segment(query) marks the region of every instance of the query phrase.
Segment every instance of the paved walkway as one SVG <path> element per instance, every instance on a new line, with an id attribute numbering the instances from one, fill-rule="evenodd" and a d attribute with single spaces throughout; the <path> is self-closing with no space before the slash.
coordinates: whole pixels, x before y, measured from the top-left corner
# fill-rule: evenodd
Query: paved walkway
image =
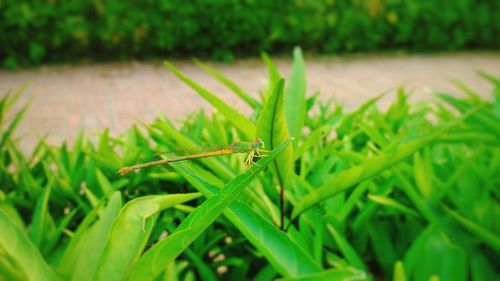
<path id="1" fill-rule="evenodd" d="M 195 93 L 176 78 L 159 63 L 111 63 L 77 66 L 46 66 L 33 69 L 14 71 L 0 70 L 0 96 L 17 87 L 30 80 L 30 84 L 22 100 L 33 99 L 32 105 L 17 134 L 27 135 L 22 147 L 31 148 L 37 135 L 49 134 L 49 142 L 58 143 L 65 139 L 71 140 L 80 129 L 90 132 L 99 131 L 109 127 L 114 135 L 122 132 L 137 120 L 152 121 L 157 114 L 162 113 L 175 120 L 181 119 L 185 114 L 203 107 L 210 110 L 210 106 Z M 325 57 L 306 58 L 309 94 L 320 91 L 324 100 L 333 96 L 351 109 L 368 98 L 387 90 L 393 90 L 402 85 L 414 92 L 413 99 L 429 98 L 432 91 L 444 91 L 459 95 L 460 91 L 448 79 L 457 79 L 489 98 L 492 86 L 475 73 L 478 69 L 500 76 L 500 52 L 482 52 L 434 55 L 396 55 Z M 256 98 L 265 85 L 266 71 L 264 64 L 259 59 L 249 59 L 230 64 L 210 63 Z M 239 110 L 249 113 L 249 109 L 224 87 L 189 61 L 173 61 L 175 65 L 193 79 Z M 277 58 L 276 62 L 283 76 L 288 77 L 291 69 L 291 60 Z"/>

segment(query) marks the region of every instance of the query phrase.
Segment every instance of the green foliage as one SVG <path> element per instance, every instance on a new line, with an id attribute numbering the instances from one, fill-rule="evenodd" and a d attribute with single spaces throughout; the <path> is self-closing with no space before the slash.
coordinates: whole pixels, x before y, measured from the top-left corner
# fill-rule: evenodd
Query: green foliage
<path id="1" fill-rule="evenodd" d="M 439 92 L 433 101 L 411 104 L 402 88 L 388 110 L 377 107 L 378 97 L 369 100 L 353 112 L 344 112 L 342 106 L 331 101 L 321 104 L 315 95 L 308 98 L 303 92 L 306 84 L 304 63 L 298 48 L 294 53 L 294 71 L 289 82 L 285 81 L 269 57 L 263 56 L 269 72 L 269 88 L 264 90 L 260 101 L 252 98 L 232 82 L 204 64 L 198 64 L 253 107 L 255 112 L 248 117 L 236 111 L 168 63 L 167 67 L 217 109 L 210 117 L 201 111 L 190 115 L 181 123 L 175 125 L 161 116 L 151 124 L 131 128 L 118 139 L 103 131 L 94 144 L 81 133 L 72 145 L 51 146 L 41 139 L 31 156 L 20 152 L 14 132 L 27 108 L 13 106 L 22 91 L 5 95 L 0 102 L 0 127 L 2 131 L 0 154 L 0 279 L 15 280 L 194 280 L 346 280 L 495 280 L 499 278 L 497 261 L 500 257 L 499 201 L 500 171 L 500 135 L 498 125 L 500 118 L 500 83 L 497 78 L 481 73 L 494 85 L 493 100 L 486 100 L 462 84 L 456 83 L 467 95 L 463 99 Z M 262 138 L 271 152 L 252 167 L 243 166 L 245 155 L 238 154 L 147 168 L 119 178 L 115 173 L 120 167 L 149 160 L 159 151 L 231 143 L 237 140 L 251 141 L 255 136 Z M 303 111 L 298 104 L 306 107 L 302 122 L 296 115 Z M 280 207 L 282 197 L 287 203 Z"/>
<path id="2" fill-rule="evenodd" d="M 304 49 L 324 53 L 381 50 L 389 49 L 424 50 L 452 50 L 468 48 L 483 48 L 494 49 L 500 47 L 500 19 L 496 14 L 500 7 L 497 0 L 422 1 L 380 0 L 354 1 L 350 0 L 278 1 L 256 0 L 249 1 L 211 0 L 184 1 L 180 0 L 143 1 L 133 0 L 59 1 L 55 0 L 2 0 L 0 4 L 0 65 L 12 68 L 25 65 L 36 65 L 48 62 L 71 62 L 91 59 L 102 60 L 175 56 L 207 56 L 221 60 L 231 60 L 234 56 L 255 55 L 262 51 L 282 52 L 300 44 Z"/>

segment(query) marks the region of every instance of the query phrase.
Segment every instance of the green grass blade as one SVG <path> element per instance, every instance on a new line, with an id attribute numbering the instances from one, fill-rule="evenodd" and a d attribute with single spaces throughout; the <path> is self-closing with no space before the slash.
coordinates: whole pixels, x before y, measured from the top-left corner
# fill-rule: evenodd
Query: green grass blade
<path id="1" fill-rule="evenodd" d="M 121 193 L 115 192 L 107 199 L 102 199 L 99 205 L 90 212 L 85 218 L 71 238 L 70 242 L 62 256 L 61 261 L 58 267 L 59 271 L 68 279 L 75 280 L 94 280 L 96 270 L 110 230 L 113 222 L 118 214 L 122 204 Z M 100 214 L 99 218 L 93 225 L 89 225 L 97 219 L 98 212 Z M 108 201 L 106 207 L 102 208 L 105 201 Z"/>
<path id="2" fill-rule="evenodd" d="M 263 60 L 266 65 L 268 71 L 269 81 L 270 85 L 274 85 L 281 77 L 277 68 L 270 58 L 266 53 L 262 53 L 261 56 Z"/>
<path id="3" fill-rule="evenodd" d="M 193 60 L 197 65 L 219 81 L 231 90 L 250 106 L 250 107 L 254 109 L 259 107 L 260 105 L 257 100 L 256 100 L 248 94 L 236 84 L 230 80 L 220 72 L 206 64 L 203 63 L 196 59 Z"/>
<path id="4" fill-rule="evenodd" d="M 189 259 L 198 272 L 201 278 L 201 280 L 213 281 L 217 281 L 218 279 L 214 272 L 211 270 L 209 266 L 205 263 L 201 257 L 197 255 L 194 251 L 188 248 L 187 248 L 184 253 Z"/>
<path id="5" fill-rule="evenodd" d="M 406 215 L 411 216 L 418 218 L 419 214 L 410 208 L 404 205 L 389 197 L 381 196 L 373 194 L 368 194 L 367 197 L 371 200 L 381 205 L 383 205 L 398 211 Z"/>
<path id="6" fill-rule="evenodd" d="M 483 127 L 486 132 L 493 134 L 498 138 L 500 138 L 500 127 L 498 117 L 493 114 L 495 113 L 480 108 L 477 113 L 470 117 L 469 124 L 474 127 Z M 438 93 L 437 97 L 454 107 L 461 112 L 464 113 L 474 107 L 474 105 L 467 102 L 446 94 Z"/>
<path id="7" fill-rule="evenodd" d="M 444 210 L 452 217 L 460 223 L 464 227 L 471 232 L 478 238 L 493 249 L 500 254 L 500 239 L 498 236 L 483 228 L 474 222 L 468 219 L 461 215 L 457 212 L 451 209 L 444 205 L 443 206 Z"/>
<path id="8" fill-rule="evenodd" d="M 468 270 L 466 252 L 462 246 L 454 243 L 445 233 L 436 226 L 430 226 L 419 235 L 414 241 L 410 248 L 407 252 L 404 259 L 404 266 L 409 280 L 426 280 L 433 275 L 445 280 L 463 281 L 468 280 Z"/>
<path id="9" fill-rule="evenodd" d="M 19 272 L 19 276 L 26 276 L 28 280 L 60 280 L 56 277 L 55 273 L 46 262 L 37 248 L 31 241 L 24 231 L 20 229 L 15 223 L 11 222 L 7 214 L 4 213 L 2 209 L 0 209 L 0 251 L 2 256 L 0 265 L 5 265 L 5 258 L 7 258 L 11 261 L 15 261 L 15 270 L 9 269 L 5 270 L 11 272 L 15 271 Z M 0 272 L 4 272 L 3 268 L 0 268 Z M 0 277 L 2 277 L 3 273 L 0 273 Z"/>
<path id="10" fill-rule="evenodd" d="M 433 192 L 433 188 L 431 176 L 432 174 L 430 170 L 430 165 L 425 161 L 427 160 L 422 158 L 419 152 L 414 153 L 414 172 L 416 185 L 422 195 L 426 199 L 430 198 Z M 424 156 L 425 158 L 425 153 Z"/>
<path id="11" fill-rule="evenodd" d="M 23 106 L 19 112 L 17 112 L 14 118 L 7 128 L 3 133 L 2 131 L 2 136 L 0 140 L 0 147 L 4 147 L 7 141 L 11 136 L 23 118 L 26 113 L 28 108 L 29 108 L 29 104 L 27 104 Z"/>
<path id="12" fill-rule="evenodd" d="M 371 248 L 373 251 L 376 258 L 377 262 L 384 273 L 384 275 L 389 276 L 391 273 L 393 265 L 397 260 L 397 253 L 396 253 L 393 240 L 391 240 L 391 235 L 390 231 L 385 222 L 374 218 L 367 226 L 368 233 L 371 244 Z"/>
<path id="13" fill-rule="evenodd" d="M 301 48 L 295 47 L 293 54 L 293 61 L 292 72 L 285 96 L 285 113 L 289 131 L 291 136 L 295 138 L 294 143 L 294 148 L 299 140 L 300 140 L 306 116 L 306 79 L 305 68 Z"/>
<path id="14" fill-rule="evenodd" d="M 364 103 L 356 110 L 350 113 L 345 115 L 340 121 L 340 123 L 338 126 L 337 132 L 341 135 L 343 135 L 348 134 L 351 130 L 356 119 L 359 118 L 371 107 L 381 98 L 385 95 L 385 93 L 370 99 Z"/>
<path id="15" fill-rule="evenodd" d="M 403 262 L 398 260 L 394 265 L 393 274 L 393 281 L 407 281 L 407 280 L 404 268 L 404 264 Z"/>
<path id="16" fill-rule="evenodd" d="M 496 86 L 494 87 L 500 88 L 500 79 L 492 75 L 482 71 L 478 71 L 478 74 L 485 79 L 489 81 L 493 84 Z"/>
<path id="17" fill-rule="evenodd" d="M 28 87 L 30 83 L 29 82 L 25 82 L 16 90 L 12 96 L 9 96 L 8 100 L 6 102 L 5 106 L 5 110 L 9 111 L 11 107 L 17 102 L 20 97 L 25 91 Z"/>
<path id="18" fill-rule="evenodd" d="M 99 168 L 96 168 L 95 171 L 97 181 L 101 190 L 102 194 L 109 194 L 114 191 L 114 189 L 111 183 Z"/>
<path id="19" fill-rule="evenodd" d="M 354 248 L 350 245 L 346 238 L 330 224 L 327 224 L 327 228 L 332 235 L 345 258 L 347 259 L 352 266 L 358 269 L 365 271 L 367 270 L 367 268 L 360 257 L 356 252 Z"/>
<path id="20" fill-rule="evenodd" d="M 44 192 L 40 194 L 37 204 L 35 208 L 32 220 L 32 225 L 30 231 L 30 237 L 35 246 L 40 248 L 47 231 L 48 202 L 51 193 L 54 182 L 54 178 L 51 178 L 48 183 L 44 190 Z"/>
<path id="21" fill-rule="evenodd" d="M 294 152 L 294 160 L 298 160 L 300 158 L 308 151 L 322 141 L 322 140 L 332 129 L 333 125 L 331 124 L 325 124 L 311 132 L 301 143 L 301 144 Z"/>
<path id="22" fill-rule="evenodd" d="M 265 104 L 257 121 L 257 131 L 258 135 L 264 142 L 267 149 L 273 149 L 283 142 L 290 138 L 285 116 L 283 94 L 284 80 L 280 79 L 274 87 L 274 91 Z M 289 146 L 277 157 L 272 166 L 272 169 L 276 176 L 279 186 L 285 187 L 287 179 L 293 167 L 293 150 L 292 146 Z"/>
<path id="23" fill-rule="evenodd" d="M 372 280 L 372 278 L 366 274 L 366 272 L 353 268 L 347 267 L 345 268 L 336 268 L 330 269 L 317 273 L 309 274 L 297 277 L 288 277 L 276 279 L 278 281 L 340 281 L 355 280 L 357 281 Z"/>
<path id="24" fill-rule="evenodd" d="M 192 88 L 224 115 L 248 140 L 253 140 L 255 137 L 255 125 L 243 115 L 241 114 L 225 103 L 219 98 L 208 91 L 196 83 L 181 72 L 176 68 L 169 62 L 165 60 L 164 64 L 167 68 L 186 84 Z"/>
<path id="25" fill-rule="evenodd" d="M 263 255 L 270 263 L 277 272 L 284 276 L 298 276 L 304 274 L 321 271 L 321 267 L 293 241 L 283 232 L 274 225 L 253 210 L 248 205 L 236 200 L 228 209 L 224 211 L 224 214 Z M 209 198 L 218 192 L 219 189 L 201 178 L 198 174 L 193 173 L 188 169 L 180 166 L 175 169 L 184 176 L 189 183 Z"/>
<path id="26" fill-rule="evenodd" d="M 134 261 L 138 259 L 145 247 L 154 224 L 156 214 L 165 209 L 192 200 L 201 196 L 201 193 L 190 193 L 186 194 L 152 195 L 137 198 L 129 202 L 123 207 L 118 216 L 113 223 L 107 242 L 99 262 L 96 274 L 96 280 L 123 280 L 127 272 Z"/>
<path id="27" fill-rule="evenodd" d="M 165 239 L 159 242 L 146 252 L 135 264 L 132 269 L 128 278 L 130 280 L 154 280 L 164 269 L 166 264 L 178 256 L 203 232 L 211 225 L 214 221 L 243 191 L 246 186 L 255 178 L 257 174 L 269 164 L 287 147 L 291 140 L 287 140 L 275 149 L 266 157 L 262 159 L 248 171 L 236 177 L 225 185 L 217 194 L 205 201 L 202 205 L 198 207 L 186 218 L 172 234 Z"/>

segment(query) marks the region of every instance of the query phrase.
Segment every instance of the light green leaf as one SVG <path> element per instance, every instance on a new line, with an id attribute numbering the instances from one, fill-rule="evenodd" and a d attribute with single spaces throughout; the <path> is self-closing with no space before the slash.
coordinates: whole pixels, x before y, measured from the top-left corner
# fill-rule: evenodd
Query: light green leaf
<path id="1" fill-rule="evenodd" d="M 445 233 L 440 230 L 436 227 L 430 227 L 422 232 L 409 249 L 404 259 L 404 267 L 407 271 L 409 279 L 419 281 L 427 280 L 432 276 L 438 276 L 442 280 L 446 280 L 463 281 L 468 280 L 468 269 L 466 255 L 464 249 L 459 245 L 455 244 L 447 237 Z"/>
<path id="2" fill-rule="evenodd" d="M 244 101 L 251 107 L 254 109 L 260 106 L 260 105 L 254 98 L 249 95 L 242 89 L 236 84 L 230 80 L 220 72 L 206 64 L 203 63 L 196 59 L 194 59 L 194 62 L 200 67 L 223 84 L 230 89 Z"/>
<path id="3" fill-rule="evenodd" d="M 122 209 L 113 224 L 110 232 L 96 272 L 96 280 L 123 280 L 130 267 L 139 257 L 145 247 L 152 229 L 155 220 L 154 216 L 164 209 L 192 200 L 201 196 L 201 193 L 190 193 L 186 194 L 152 195 L 137 198 L 127 203 Z"/>
<path id="4" fill-rule="evenodd" d="M 257 121 L 257 131 L 258 135 L 264 142 L 267 149 L 273 149 L 286 140 L 290 138 L 289 132 L 286 122 L 284 110 L 283 95 L 284 80 L 280 79 L 274 87 L 274 91 L 265 104 Z M 293 167 L 293 150 L 292 146 L 289 146 L 279 155 L 272 165 L 272 169 L 281 188 L 286 187 L 287 180 Z"/>
<path id="5" fill-rule="evenodd" d="M 208 91 L 189 78 L 172 65 L 170 62 L 166 61 L 164 63 L 166 67 L 180 79 L 202 96 L 202 97 L 216 108 L 226 117 L 228 121 L 232 123 L 248 140 L 253 140 L 255 137 L 255 125 L 243 115 L 241 114 L 225 103 L 219 98 Z"/>
<path id="6" fill-rule="evenodd" d="M 301 137 L 306 115 L 306 79 L 305 68 L 301 48 L 295 47 L 293 54 L 293 61 L 292 72 L 285 96 L 285 113 L 289 131 L 291 136 L 295 138 L 294 142 L 295 146 Z"/>
<path id="7" fill-rule="evenodd" d="M 404 267 L 404 263 L 402 261 L 398 260 L 394 265 L 393 274 L 393 281 L 406 281 L 407 279 L 405 273 Z"/>
<path id="8" fill-rule="evenodd" d="M 470 220 L 461 215 L 457 212 L 451 209 L 444 205 L 442 205 L 445 211 L 452 217 L 468 230 L 474 234 L 478 238 L 498 253 L 500 253 L 500 239 L 498 236 Z"/>
<path id="9" fill-rule="evenodd" d="M 341 281 L 354 280 L 358 281 L 369 280 L 373 279 L 364 271 L 359 270 L 355 268 L 349 267 L 344 268 L 335 268 L 326 270 L 321 272 L 303 275 L 298 277 L 288 277 L 276 279 L 278 281 Z"/>
<path id="10" fill-rule="evenodd" d="M 362 260 L 356 252 L 354 248 L 350 245 L 346 238 L 330 224 L 327 224 L 327 228 L 330 232 L 335 240 L 345 258 L 347 259 L 352 266 L 361 270 L 366 271 L 367 269 L 366 265 L 364 264 Z"/>
<path id="11" fill-rule="evenodd" d="M 270 58 L 266 53 L 262 53 L 261 56 L 263 60 L 266 65 L 268 72 L 270 87 L 276 83 L 281 77 L 277 68 Z"/>
<path id="12" fill-rule="evenodd" d="M 5 131 L 4 132 L 2 127 L 2 135 L 0 141 L 0 148 L 6 147 L 5 146 L 6 142 L 7 142 L 15 130 L 16 128 L 24 117 L 29 107 L 29 104 L 26 104 L 16 113 L 13 119 Z"/>
<path id="13" fill-rule="evenodd" d="M 419 214 L 410 208 L 404 205 L 389 197 L 376 195 L 374 194 L 368 194 L 367 197 L 371 200 L 377 203 L 388 207 L 398 211 L 404 214 L 418 218 Z"/>
<path id="14" fill-rule="evenodd" d="M 101 210 L 99 219 L 91 226 L 85 229 L 85 223 L 80 224 L 83 228 L 78 230 L 72 237 L 71 241 L 63 257 L 61 266 L 63 273 L 71 277 L 71 281 L 88 280 L 95 280 L 95 274 L 111 228 L 122 206 L 122 201 L 120 192 L 115 192 L 110 195 L 109 200 L 105 208 Z M 103 203 L 106 199 L 104 199 L 95 207 L 95 211 L 100 210 Z M 88 218 L 94 217 L 94 213 L 89 213 Z"/>
<path id="15" fill-rule="evenodd" d="M 20 229 L 15 223 L 11 222 L 7 214 L 4 213 L 0 208 L 0 279 L 4 278 L 4 272 L 10 276 L 25 276 L 29 280 L 59 280 L 54 272 L 44 259 L 36 247 L 31 241 L 24 231 Z M 7 265 L 7 268 L 2 268 Z"/>
<path id="16" fill-rule="evenodd" d="M 30 237 L 35 246 L 40 248 L 44 238 L 48 231 L 47 226 L 47 217 L 51 214 L 48 214 L 48 203 L 54 182 L 54 178 L 50 178 L 48 183 L 44 190 L 40 195 L 37 202 L 32 219 L 32 225 L 30 231 Z"/>
<path id="17" fill-rule="evenodd" d="M 101 189 L 102 194 L 108 194 L 114 191 L 114 189 L 113 187 L 107 178 L 98 167 L 95 170 L 97 180 Z"/>

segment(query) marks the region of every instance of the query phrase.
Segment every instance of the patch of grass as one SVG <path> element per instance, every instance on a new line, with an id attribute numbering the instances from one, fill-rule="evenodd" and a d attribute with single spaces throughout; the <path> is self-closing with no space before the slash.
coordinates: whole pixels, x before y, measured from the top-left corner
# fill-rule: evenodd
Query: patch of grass
<path id="1" fill-rule="evenodd" d="M 12 113 L 11 109 L 21 92 L 5 95 L 0 102 L 0 124 L 2 131 L 0 151 L 0 276 L 8 280 L 257 280 L 454 280 L 496 280 L 499 276 L 500 241 L 498 228 L 500 172 L 500 80 L 482 73 L 495 86 L 492 101 L 482 99 L 477 93 L 458 83 L 468 96 L 464 99 L 439 92 L 434 100 L 416 105 L 409 104 L 406 92 L 400 88 L 397 98 L 386 111 L 376 106 L 377 98 L 368 101 L 353 112 L 345 112 L 342 106 L 334 102 L 320 103 L 316 96 L 306 97 L 305 63 L 298 48 L 294 53 L 294 68 L 289 79 L 283 79 L 269 57 L 263 56 L 269 70 L 269 82 L 260 99 L 254 99 L 216 70 L 200 65 L 255 110 L 249 117 L 236 111 L 167 62 L 166 66 L 217 109 L 210 117 L 201 112 L 191 114 L 177 126 L 161 115 L 152 124 L 131 127 L 121 138 L 113 137 L 105 130 L 94 144 L 81 133 L 73 145 L 52 146 L 41 140 L 32 155 L 23 155 L 13 134 L 27 109 Z M 251 141 L 262 137 L 271 153 L 250 170 L 243 165 L 245 155 L 232 155 L 144 169 L 122 178 L 115 174 L 120 167 L 149 160 L 159 151 L 228 143 L 238 140 Z"/>

